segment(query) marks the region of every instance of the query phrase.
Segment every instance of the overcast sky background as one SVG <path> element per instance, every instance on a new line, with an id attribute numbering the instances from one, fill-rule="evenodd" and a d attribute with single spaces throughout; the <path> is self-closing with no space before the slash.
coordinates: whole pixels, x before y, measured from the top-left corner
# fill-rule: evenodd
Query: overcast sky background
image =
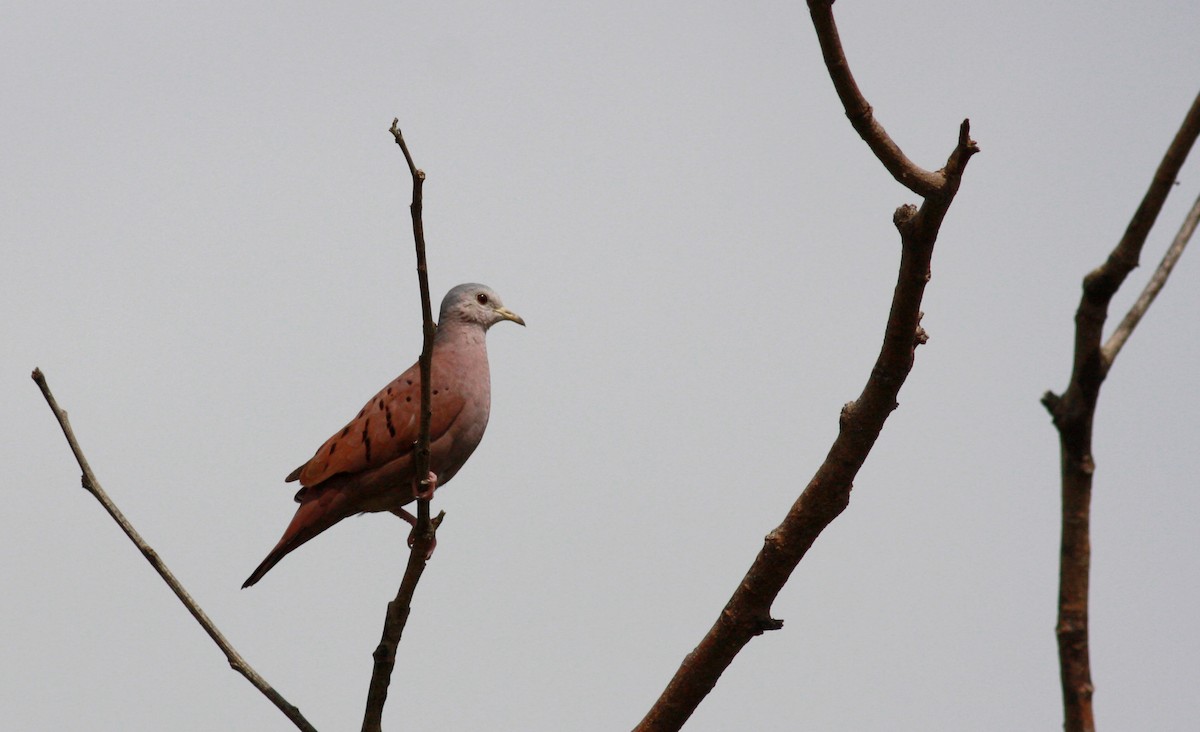
<path id="1" fill-rule="evenodd" d="M 384 725 L 391 730 L 621 730 L 634 726 L 705 631 L 832 443 L 840 406 L 858 395 L 877 354 L 900 252 L 891 212 L 916 198 L 889 177 L 848 124 L 826 74 L 804 3 L 516 3 L 351 4 L 5 3 L 0 33 L 1 461 L 3 465 L 0 721 L 12 730 L 290 730 L 287 720 L 235 672 L 78 481 L 78 469 L 28 372 L 41 366 L 105 488 L 250 662 L 321 730 L 358 729 L 382 617 L 402 574 L 407 526 L 384 514 L 348 520 L 292 555 L 250 591 L 238 586 L 276 541 L 295 509 L 283 478 L 419 353 L 420 334 L 404 160 L 386 130 L 396 116 L 427 176 L 425 221 L 435 302 L 457 282 L 487 282 L 530 324 L 491 330 L 493 420 L 479 451 L 433 505 L 448 512 L 404 638 Z M 786 626 L 751 642 L 691 720 L 688 730 L 1054 730 L 1062 726 L 1054 632 L 1059 527 L 1057 438 L 1038 397 L 1066 385 L 1079 281 L 1117 241 L 1200 84 L 1200 6 L 1192 0 L 1146 3 L 844 2 L 835 10 L 852 69 L 882 123 L 916 162 L 941 167 L 966 116 L 980 145 L 941 233 L 923 311 L 930 337 L 843 514 L 819 539 L 773 607 Z M 1096 426 L 1092 647 L 1097 722 L 1106 729 L 1187 729 L 1200 676 L 1199 491 L 1200 252 L 1188 252 L 1104 385 Z M 1200 164 L 1194 152 L 1113 315 L 1124 314 L 1200 189 Z"/>

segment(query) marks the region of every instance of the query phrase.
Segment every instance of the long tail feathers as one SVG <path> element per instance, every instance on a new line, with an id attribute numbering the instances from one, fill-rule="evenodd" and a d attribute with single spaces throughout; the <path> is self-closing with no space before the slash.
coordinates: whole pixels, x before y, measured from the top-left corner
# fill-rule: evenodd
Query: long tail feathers
<path id="1" fill-rule="evenodd" d="M 345 492 L 337 490 L 327 490 L 314 495 L 300 506 L 279 542 L 243 584 L 242 589 L 254 585 L 271 569 L 288 554 L 353 512 L 343 512 L 346 502 Z"/>
<path id="2" fill-rule="evenodd" d="M 281 545 L 272 550 L 264 560 L 245 581 L 242 585 L 243 590 L 255 584 L 288 553 L 296 547 L 286 548 Z"/>

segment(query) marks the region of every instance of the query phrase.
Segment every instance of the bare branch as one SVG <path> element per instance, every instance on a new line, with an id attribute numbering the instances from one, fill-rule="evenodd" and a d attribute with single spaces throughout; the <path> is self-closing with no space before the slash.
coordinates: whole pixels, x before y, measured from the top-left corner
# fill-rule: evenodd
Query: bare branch
<path id="1" fill-rule="evenodd" d="M 881 350 L 860 397 L 842 408 L 839 433 L 826 458 L 780 524 L 766 536 L 763 547 L 710 630 L 686 659 L 634 732 L 662 732 L 680 729 L 735 657 L 753 637 L 782 627 L 782 622 L 769 615 L 774 600 L 816 538 L 848 505 L 854 477 L 864 462 L 891 411 L 896 408 L 898 393 L 913 365 L 916 347 L 928 339 L 920 325 L 922 292 L 930 278 L 930 261 L 940 226 L 957 190 L 964 167 L 978 148 L 969 136 L 969 121 L 963 121 L 955 147 L 936 183 L 925 178 L 926 197 L 920 208 L 906 204 L 895 211 L 894 221 L 901 235 L 902 248 L 899 272 Z M 827 3 L 810 2 L 819 36 L 833 27 Z M 891 173 L 898 160 L 907 163 L 906 157 L 880 154 L 880 159 Z M 852 81 L 843 58 L 829 72 Z M 895 147 L 875 124 L 888 146 Z M 870 145 L 881 138 L 864 136 Z"/>
<path id="2" fill-rule="evenodd" d="M 1162 289 L 1200 222 L 1200 196 L 1198 196 L 1175 238 L 1137 300 L 1101 349 L 1104 362 L 1110 366 L 1154 300 Z"/>
<path id="3" fill-rule="evenodd" d="M 1147 191 L 1121 239 L 1111 252 L 1106 262 L 1084 278 L 1085 303 L 1089 305 L 1090 315 L 1099 315 L 1102 321 L 1107 314 L 1105 310 L 1094 312 L 1101 308 L 1105 308 L 1128 274 L 1138 266 L 1142 247 L 1167 197 L 1176 181 L 1180 170 L 1200 132 L 1200 94 L 1198 94 L 1158 167 Z M 1087 332 L 1089 339 L 1085 345 L 1099 347 L 1099 326 L 1092 324 Z"/>
<path id="4" fill-rule="evenodd" d="M 363 732 L 380 732 L 382 715 L 395 662 L 395 653 L 411 610 L 412 597 L 435 544 L 435 533 L 444 516 L 444 512 L 430 519 L 430 499 L 434 487 L 428 478 L 430 461 L 431 385 L 431 358 L 435 330 L 431 306 L 422 218 L 424 172 L 417 168 L 398 126 L 398 119 L 394 119 L 390 131 L 404 154 L 413 182 L 412 201 L 410 205 L 422 310 L 423 346 L 419 361 L 421 377 L 421 407 L 418 438 L 415 449 L 414 474 L 419 477 L 420 487 L 417 491 L 417 520 L 413 529 L 413 539 L 405 572 L 395 599 L 388 604 L 381 640 L 373 654 L 374 663 L 362 728 Z"/>
<path id="5" fill-rule="evenodd" d="M 1062 527 L 1058 619 L 1056 627 L 1066 732 L 1090 732 L 1095 729 L 1088 634 L 1090 551 L 1090 502 L 1095 465 L 1092 450 L 1093 422 L 1099 391 L 1117 353 L 1149 303 L 1139 309 L 1138 303 L 1114 334 L 1107 347 L 1102 348 L 1101 339 L 1110 301 L 1137 263 L 1144 244 L 1183 163 L 1200 133 L 1200 98 L 1198 94 L 1160 164 L 1145 195 L 1120 241 L 1102 265 L 1085 276 L 1080 304 L 1076 312 L 1073 363 L 1069 386 L 1061 396 L 1048 391 L 1042 399 L 1059 433 L 1062 495 Z"/>
<path id="6" fill-rule="evenodd" d="M 103 489 L 91 469 L 70 425 L 67 413 L 59 407 L 41 370 L 35 369 L 32 375 L 58 422 L 82 472 L 82 486 L 94 496 L 153 567 L 204 630 L 222 651 L 231 667 L 243 676 L 271 701 L 300 730 L 315 732 L 315 728 L 302 716 L 298 708 L 292 705 L 250 666 L 234 648 L 169 569 L 153 548 L 148 545 Z"/>
<path id="7" fill-rule="evenodd" d="M 888 171 L 897 181 L 919 196 L 928 197 L 943 187 L 944 179 L 941 173 L 924 170 L 908 158 L 875 118 L 873 111 L 856 84 L 844 54 L 832 11 L 833 0 L 808 0 L 809 9 L 828 72 L 851 124 Z"/>
<path id="8" fill-rule="evenodd" d="M 367 707 L 364 717 L 363 730 L 377 732 L 381 729 L 382 711 L 386 702 L 391 673 L 394 669 L 396 649 L 401 638 L 411 611 L 411 603 L 416 587 L 427 564 L 426 559 L 432 545 L 433 534 L 444 518 L 444 511 L 440 513 L 430 521 L 426 512 L 427 529 L 422 531 L 419 521 L 414 530 L 414 540 L 401 584 L 395 599 L 388 603 L 382 637 L 373 655 L 374 667 L 369 687 Z M 429 504 L 428 499 L 417 499 Z"/>

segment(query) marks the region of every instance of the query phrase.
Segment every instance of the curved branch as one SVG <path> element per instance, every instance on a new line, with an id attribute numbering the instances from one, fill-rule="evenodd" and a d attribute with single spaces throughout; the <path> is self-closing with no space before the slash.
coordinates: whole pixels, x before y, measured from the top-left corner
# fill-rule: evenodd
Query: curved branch
<path id="1" fill-rule="evenodd" d="M 147 560 L 198 623 L 222 651 L 231 667 L 243 676 L 276 706 L 297 728 L 306 732 L 316 732 L 314 727 L 303 717 L 298 708 L 291 704 L 248 664 L 219 630 L 166 565 L 158 554 L 141 536 L 102 488 L 91 468 L 71 428 L 67 413 L 59 407 L 41 370 L 35 368 L 32 375 L 58 422 L 82 472 L 82 486 L 95 497 Z"/>
<path id="2" fill-rule="evenodd" d="M 390 131 L 405 157 L 413 182 L 412 201 L 410 205 L 422 310 L 423 346 L 419 361 L 421 377 L 421 407 L 418 438 L 415 449 L 414 475 L 421 476 L 417 493 L 417 518 L 413 530 L 413 539 L 405 572 L 395 599 L 388 603 L 381 640 L 373 654 L 374 663 L 362 728 L 363 732 L 380 732 L 382 715 L 395 662 L 395 653 L 411 610 L 412 597 L 435 544 L 435 533 L 444 516 L 444 511 L 432 520 L 430 516 L 430 499 L 434 488 L 429 479 L 431 403 L 431 365 L 433 341 L 435 331 L 430 298 L 422 218 L 424 172 L 417 168 L 398 126 L 398 119 L 394 119 Z"/>
<path id="3" fill-rule="evenodd" d="M 900 266 L 881 350 L 860 397 L 842 408 L 839 433 L 821 466 L 792 506 L 782 523 L 766 536 L 763 547 L 709 632 L 685 659 L 661 695 L 634 732 L 667 731 L 680 729 L 743 647 L 755 636 L 782 627 L 782 622 L 769 615 L 774 600 L 817 537 L 848 505 L 854 478 L 872 448 L 890 412 L 897 407 L 896 397 L 913 365 L 916 347 L 928 339 L 920 325 L 922 296 L 930 275 L 930 263 L 939 228 L 958 188 L 964 167 L 978 148 L 969 136 L 969 120 L 961 124 L 958 140 L 937 186 L 930 190 L 920 208 L 906 204 L 895 211 L 894 220 L 903 242 Z"/>
<path id="4" fill-rule="evenodd" d="M 851 72 L 843 50 L 832 11 L 833 0 L 808 0 L 808 6 L 828 72 L 851 124 L 892 176 L 914 193 L 922 197 L 934 196 L 944 185 L 945 180 L 941 172 L 926 171 L 908 158 L 875 118 L 872 108 L 860 91 Z"/>
<path id="5" fill-rule="evenodd" d="M 1048 391 L 1042 399 L 1059 434 L 1062 517 L 1058 619 L 1056 627 L 1066 732 L 1086 732 L 1094 730 L 1088 628 L 1090 553 L 1090 503 L 1095 465 L 1092 453 L 1093 420 L 1101 386 L 1118 352 L 1155 296 L 1150 293 L 1144 304 L 1140 298 L 1104 348 L 1100 343 L 1110 301 L 1138 261 L 1147 236 L 1158 215 L 1182 165 L 1200 133 L 1200 98 L 1198 94 L 1154 175 L 1149 188 L 1122 237 L 1103 264 L 1084 277 L 1082 295 L 1075 317 L 1075 333 L 1072 371 L 1068 387 L 1061 396 Z M 1164 282 L 1171 266 L 1161 266 L 1146 291 L 1161 289 L 1162 283 L 1153 284 L 1160 273 Z"/>

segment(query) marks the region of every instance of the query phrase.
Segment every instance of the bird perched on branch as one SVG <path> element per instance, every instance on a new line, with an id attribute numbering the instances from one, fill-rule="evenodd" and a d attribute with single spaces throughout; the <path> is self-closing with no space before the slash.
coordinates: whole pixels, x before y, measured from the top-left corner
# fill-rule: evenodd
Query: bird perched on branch
<path id="1" fill-rule="evenodd" d="M 414 464 L 421 400 L 421 376 L 416 363 L 372 398 L 349 424 L 326 441 L 309 460 L 287 476 L 286 482 L 299 481 L 302 486 L 294 498 L 300 505 L 278 544 L 243 584 L 244 588 L 256 583 L 287 554 L 348 516 L 366 512 L 389 511 L 415 525 L 415 518 L 402 507 L 414 500 L 419 489 Z M 496 293 L 485 285 L 471 283 L 454 286 L 442 301 L 431 354 L 430 486 L 444 485 L 457 473 L 481 440 L 490 415 L 490 382 L 485 340 L 486 330 L 503 319 L 526 325 L 521 317 L 504 307 Z"/>

